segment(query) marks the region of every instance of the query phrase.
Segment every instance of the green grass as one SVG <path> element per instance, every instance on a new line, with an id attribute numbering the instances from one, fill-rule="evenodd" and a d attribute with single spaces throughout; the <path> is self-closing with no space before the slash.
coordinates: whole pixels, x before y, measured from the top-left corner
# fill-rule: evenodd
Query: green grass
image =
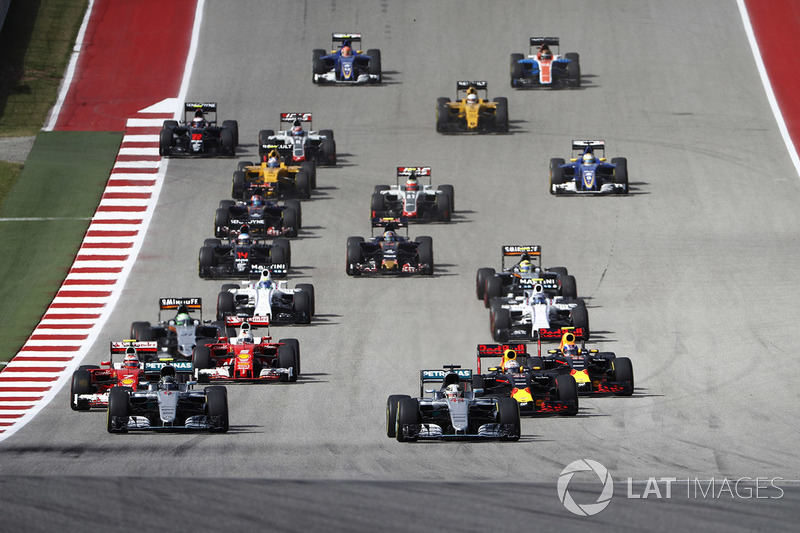
<path id="1" fill-rule="evenodd" d="M 7 195 L 16 182 L 23 166 L 21 163 L 17 163 L 0 161 L 0 205 L 2 205 L 2 201 Z"/>
<path id="2" fill-rule="evenodd" d="M 86 230 L 99 202 L 122 139 L 122 133 L 92 132 L 41 132 L 15 185 L 0 210 L 0 268 L 0 301 L 2 305 L 2 326 L 0 330 L 0 360 L 6 361 L 13 357 L 28 337 L 57 291 L 74 259 Z M 28 217 L 35 220 L 2 220 Z"/>
<path id="3" fill-rule="evenodd" d="M 58 90 L 88 4 L 87 0 L 16 0 L 11 2 L 7 17 L 0 33 L 0 116 L 0 137 L 35 136 L 44 123 L 49 111 L 56 101 Z"/>

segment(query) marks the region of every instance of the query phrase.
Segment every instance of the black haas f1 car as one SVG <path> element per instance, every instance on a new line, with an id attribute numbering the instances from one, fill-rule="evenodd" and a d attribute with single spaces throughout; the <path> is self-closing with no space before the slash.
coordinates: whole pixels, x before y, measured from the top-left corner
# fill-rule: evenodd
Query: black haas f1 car
<path id="1" fill-rule="evenodd" d="M 150 382 L 145 389 L 134 390 L 118 387 L 111 390 L 108 397 L 107 428 L 108 433 L 124 433 L 135 430 L 204 430 L 214 432 L 227 432 L 229 425 L 227 394 L 226 388 L 221 386 L 206 387 L 203 391 L 193 389 L 194 381 L 179 384 L 176 380 L 174 367 L 167 365 L 161 369 L 159 380 Z"/>
<path id="2" fill-rule="evenodd" d="M 396 180 L 396 185 L 376 185 L 371 200 L 371 216 L 380 218 L 393 217 L 406 217 L 409 221 L 430 222 L 438 221 L 449 222 L 454 209 L 454 189 L 452 185 L 442 185 L 437 189 L 433 189 L 431 182 L 431 167 L 415 166 L 417 167 L 397 167 Z M 421 186 L 417 180 L 421 177 L 427 177 L 429 184 Z M 407 179 L 404 184 L 400 184 L 400 177 Z"/>
<path id="3" fill-rule="evenodd" d="M 258 195 L 267 200 L 273 200 L 289 198 L 300 199 L 310 198 L 311 192 L 316 186 L 316 168 L 313 162 L 303 162 L 298 165 L 287 164 L 276 150 L 277 146 L 270 146 L 271 150 L 267 155 L 263 156 L 263 161 L 257 165 L 249 161 L 241 161 L 233 174 L 232 183 L 232 195 L 234 199 L 246 200 L 253 196 Z"/>
<path id="4" fill-rule="evenodd" d="M 206 279 L 258 279 L 263 271 L 268 270 L 276 277 L 282 277 L 286 275 L 291 264 L 290 241 L 284 238 L 275 239 L 269 244 L 264 243 L 251 239 L 247 232 L 249 228 L 243 227 L 236 239 L 230 239 L 224 245 L 221 240 L 215 238 L 205 239 L 204 244 L 199 253 L 199 277 Z"/>
<path id="5" fill-rule="evenodd" d="M 280 126 L 286 123 L 292 123 L 292 129 L 281 130 L 276 133 L 272 130 L 261 130 L 258 135 L 259 154 L 262 158 L 272 150 L 277 150 L 283 160 L 292 165 L 298 165 L 303 162 L 312 162 L 320 166 L 336 166 L 336 147 L 333 131 L 329 129 L 316 131 L 312 130 L 312 113 L 280 113 Z M 303 128 L 303 124 L 309 125 L 307 130 Z"/>
<path id="6" fill-rule="evenodd" d="M 368 49 L 365 53 L 360 50 L 361 38 L 361 33 L 333 33 L 331 51 L 328 55 L 324 49 L 314 49 L 312 62 L 313 84 L 336 84 L 347 85 L 370 84 L 381 84 L 382 78 L 381 53 L 379 49 Z"/>
<path id="7" fill-rule="evenodd" d="M 456 101 L 451 102 L 449 98 L 441 97 L 437 99 L 436 131 L 440 133 L 507 133 L 509 129 L 508 108 L 507 98 L 499 97 L 492 101 L 488 101 L 487 81 L 457 81 Z"/>
<path id="8" fill-rule="evenodd" d="M 422 235 L 414 240 L 400 236 L 395 232 L 399 228 L 409 228 L 406 218 L 372 218 L 373 238 L 366 242 L 363 237 L 348 237 L 346 254 L 347 258 L 346 273 L 351 276 L 368 275 L 433 275 L 434 265 L 432 237 Z M 374 236 L 374 228 L 382 228 L 385 230 L 378 236 Z"/>
<path id="9" fill-rule="evenodd" d="M 605 141 L 599 140 L 572 140 L 572 156 L 569 163 L 565 163 L 564 159 L 554 158 L 550 160 L 550 193 L 554 195 L 595 195 L 628 194 L 628 184 L 627 159 L 623 157 L 612 158 L 610 164 L 605 161 Z"/>
<path id="10" fill-rule="evenodd" d="M 580 348 L 576 343 L 577 339 L 572 331 L 565 331 L 558 349 L 548 350 L 546 354 L 541 354 L 541 343 L 539 347 L 539 356 L 542 361 L 536 361 L 544 371 L 556 370 L 561 373 L 568 373 L 575 377 L 579 394 L 598 395 L 632 396 L 634 390 L 634 377 L 632 363 L 628 357 L 618 357 L 612 352 L 601 352 L 595 349 L 586 349 L 584 342 Z"/>
<path id="11" fill-rule="evenodd" d="M 216 118 L 217 104 L 213 102 L 209 103 L 185 102 L 184 107 L 184 121 L 180 123 L 174 120 L 165 120 L 160 133 L 159 155 L 164 156 L 193 156 L 197 157 L 218 156 L 234 156 L 238 142 L 238 122 L 234 120 L 223 121 L 222 125 L 218 127 Z"/>
<path id="12" fill-rule="evenodd" d="M 542 414 L 577 415 L 579 408 L 578 389 L 575 377 L 565 368 L 547 368 L 540 357 L 533 357 L 527 353 L 525 344 L 482 344 L 477 346 L 477 359 L 478 375 L 473 377 L 473 387 L 477 394 L 484 397 L 511 397 L 519 404 L 520 412 L 525 415 Z M 501 365 L 488 367 L 488 373 L 482 375 L 481 360 L 488 358 L 501 358 Z"/>
<path id="13" fill-rule="evenodd" d="M 172 362 L 171 358 L 165 358 L 166 362 L 160 361 L 157 343 L 153 341 L 142 342 L 131 340 L 110 342 L 110 360 L 101 362 L 100 365 L 82 365 L 72 374 L 70 394 L 70 407 L 74 410 L 88 410 L 92 408 L 107 408 L 110 390 L 118 387 L 136 390 L 147 386 L 149 382 L 158 380 L 160 371 L 166 365 L 173 365 L 177 372 L 177 380 L 182 381 L 189 381 L 193 371 L 191 362 Z"/>
<path id="14" fill-rule="evenodd" d="M 480 396 L 472 387 L 473 378 L 472 370 L 461 369 L 459 365 L 446 365 L 443 370 L 421 370 L 420 375 L 420 398 L 413 398 L 407 395 L 393 395 L 388 398 L 386 412 L 386 428 L 388 437 L 395 438 L 400 442 L 411 442 L 420 439 L 475 439 L 492 438 L 509 441 L 520 439 L 520 412 L 517 402 L 508 396 Z M 442 384 L 439 389 L 424 389 L 427 383 Z"/>
<path id="15" fill-rule="evenodd" d="M 214 341 L 220 336 L 220 328 L 225 325 L 205 323 L 202 317 L 202 299 L 197 297 L 191 298 L 160 298 L 158 321 L 154 327 L 149 321 L 141 321 L 133 322 L 131 326 L 131 337 L 137 341 L 156 341 L 158 346 L 158 355 L 161 360 L 171 360 L 175 358 L 189 361 L 196 345 Z M 175 316 L 170 319 L 163 319 L 161 313 L 165 311 L 175 311 Z M 192 318 L 191 313 L 199 312 L 200 319 Z"/>
<path id="16" fill-rule="evenodd" d="M 296 382 L 300 373 L 300 353 L 299 342 L 295 339 L 281 339 L 277 343 L 271 342 L 271 336 L 254 337 L 249 322 L 242 322 L 237 335 L 197 348 L 193 361 L 196 377 L 199 382 L 216 381 L 235 381 L 258 382 L 263 381 Z"/>
<path id="17" fill-rule="evenodd" d="M 259 195 L 255 195 L 244 201 L 221 200 L 215 214 L 214 229 L 216 238 L 234 238 L 238 236 L 242 227 L 247 227 L 252 238 L 260 239 L 280 237 L 295 238 L 301 225 L 301 204 L 299 200 L 286 200 L 282 206 L 275 201 L 265 200 Z"/>
<path id="18" fill-rule="evenodd" d="M 590 334 L 588 314 L 584 301 L 579 298 L 567 298 L 559 296 L 547 297 L 543 286 L 537 285 L 530 290 L 526 289 L 521 296 L 513 296 L 493 299 L 490 308 L 490 329 L 493 339 L 498 342 L 533 340 L 557 340 L 561 338 L 566 328 L 571 328 L 577 338 L 588 341 Z"/>
<path id="19" fill-rule="evenodd" d="M 479 268 L 476 275 L 476 295 L 479 300 L 483 300 L 485 306 L 489 309 L 492 299 L 508 295 L 521 296 L 524 290 L 531 289 L 535 286 L 541 286 L 548 297 L 561 296 L 568 298 L 577 298 L 576 280 L 565 267 L 558 267 L 542 268 L 541 263 L 541 245 L 502 245 L 501 273 L 497 273 L 493 268 Z M 514 258 L 518 262 L 507 267 L 505 260 L 509 257 Z"/>
<path id="20" fill-rule="evenodd" d="M 217 319 L 223 321 L 227 327 L 240 325 L 246 321 L 252 326 L 266 326 L 278 324 L 309 324 L 315 312 L 315 292 L 313 284 L 297 284 L 296 289 L 289 289 L 286 281 L 273 281 L 269 272 L 265 272 L 257 282 L 250 282 L 244 288 L 237 284 L 225 284 L 218 295 L 217 304 Z"/>
<path id="21" fill-rule="evenodd" d="M 529 53 L 527 57 L 520 53 L 511 54 L 510 69 L 510 83 L 512 88 L 524 88 L 547 87 L 557 88 L 564 87 L 579 87 L 581 83 L 579 57 L 578 53 L 567 53 L 562 56 L 558 53 L 559 37 L 531 37 Z M 555 47 L 555 53 L 551 48 Z"/>

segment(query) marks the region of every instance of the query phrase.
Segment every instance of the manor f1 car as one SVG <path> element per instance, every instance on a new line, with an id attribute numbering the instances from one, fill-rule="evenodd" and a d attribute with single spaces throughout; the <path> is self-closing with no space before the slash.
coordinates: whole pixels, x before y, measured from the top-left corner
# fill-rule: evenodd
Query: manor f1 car
<path id="1" fill-rule="evenodd" d="M 538 284 L 531 289 L 524 290 L 521 296 L 510 295 L 506 297 L 493 299 L 490 308 L 490 329 L 493 339 L 498 342 L 529 340 L 559 340 L 566 328 L 574 328 L 574 335 L 583 340 L 588 340 L 590 336 L 588 313 L 583 300 L 578 298 L 567 298 L 559 296 L 548 298 L 543 287 Z"/>
<path id="2" fill-rule="evenodd" d="M 250 236 L 257 239 L 280 237 L 296 237 L 301 224 L 301 204 L 299 200 L 288 200 L 282 205 L 270 200 L 264 201 L 260 195 L 255 195 L 244 201 L 221 200 L 215 215 L 214 228 L 215 236 L 219 238 L 234 238 L 238 236 L 243 226 L 248 228 Z"/>
<path id="3" fill-rule="evenodd" d="M 254 195 L 258 195 L 267 200 L 273 200 L 289 198 L 309 199 L 312 191 L 316 186 L 316 168 L 313 162 L 303 162 L 298 165 L 289 165 L 282 160 L 274 145 L 260 164 L 256 165 L 248 161 L 243 161 L 238 164 L 238 169 L 233 173 L 232 184 L 232 198 L 242 200 L 246 200 Z"/>
<path id="4" fill-rule="evenodd" d="M 568 274 L 567 268 L 563 267 L 542 268 L 541 263 L 541 245 L 503 245 L 502 252 L 501 272 L 497 273 L 493 268 L 486 267 L 478 269 L 476 276 L 476 295 L 479 300 L 483 300 L 485 307 L 489 308 L 492 299 L 507 295 L 511 293 L 515 296 L 520 296 L 525 289 L 530 289 L 539 284 L 549 297 L 562 296 L 569 298 L 577 297 L 576 282 L 574 276 Z M 505 262 L 507 257 L 515 258 L 518 262 L 507 267 Z"/>
<path id="5" fill-rule="evenodd" d="M 185 360 L 190 360 L 194 347 L 198 344 L 215 341 L 220 335 L 219 324 L 209 324 L 204 322 L 202 318 L 202 299 L 196 298 L 160 298 L 158 321 L 154 327 L 149 321 L 141 321 L 133 322 L 131 326 L 131 338 L 140 341 L 156 341 L 158 345 L 158 357 L 162 359 L 173 358 Z M 175 316 L 168 320 L 162 318 L 162 311 L 175 311 Z M 189 314 L 199 312 L 201 318 L 193 319 Z"/>
<path id="6" fill-rule="evenodd" d="M 554 195 L 569 194 L 588 195 L 628 194 L 628 184 L 627 159 L 623 157 L 612 158 L 611 163 L 607 163 L 604 156 L 605 142 L 601 140 L 572 140 L 572 147 L 573 153 L 569 163 L 565 163 L 564 159 L 554 158 L 550 160 L 550 193 Z"/>
<path id="7" fill-rule="evenodd" d="M 436 131 L 442 133 L 505 133 L 509 130 L 508 107 L 507 97 L 498 97 L 493 101 L 488 101 L 487 81 L 457 81 L 456 101 L 451 102 L 449 98 L 441 97 L 437 99 Z"/>
<path id="8" fill-rule="evenodd" d="M 170 364 L 177 368 L 179 381 L 187 381 L 192 374 L 192 366 L 190 362 L 171 362 L 171 358 L 166 358 L 167 363 L 159 361 L 157 343 L 153 341 L 142 342 L 131 340 L 110 342 L 110 360 L 101 362 L 100 365 L 82 365 L 72 374 L 70 394 L 70 407 L 74 410 L 88 410 L 92 408 L 105 408 L 108 404 L 109 392 L 114 388 L 119 387 L 131 389 L 147 388 L 148 382 L 159 379 L 159 372 L 165 365 Z M 115 362 L 115 356 L 125 358 Z"/>
<path id="9" fill-rule="evenodd" d="M 224 156 L 234 156 L 238 142 L 238 123 L 234 120 L 223 121 L 222 126 L 218 126 L 216 118 L 217 106 L 215 102 L 200 103 L 196 102 L 185 102 L 184 107 L 184 121 L 180 123 L 174 120 L 168 120 L 164 121 L 160 134 L 159 155 L 164 156 L 187 156 L 191 157 Z"/>
<path id="10" fill-rule="evenodd" d="M 381 51 L 377 49 L 368 49 L 365 53 L 360 50 L 361 38 L 361 33 L 332 33 L 332 49 L 329 55 L 324 49 L 313 49 L 312 78 L 314 84 L 341 84 L 345 85 L 368 84 L 379 84 L 382 80 Z"/>
<path id="11" fill-rule="evenodd" d="M 346 273 L 351 276 L 366 275 L 433 275 L 434 265 L 432 237 L 426 236 L 421 236 L 413 240 L 398 235 L 395 230 L 402 227 L 408 227 L 406 218 L 388 218 L 384 219 L 372 218 L 373 233 L 375 228 L 381 228 L 385 230 L 381 235 L 372 237 L 371 241 L 366 241 L 361 237 L 348 236 L 346 252 L 347 259 L 346 268 Z"/>
<path id="12" fill-rule="evenodd" d="M 546 368 L 541 358 L 528 355 L 525 344 L 480 344 L 477 349 L 477 359 L 478 375 L 473 377 L 473 387 L 478 395 L 486 397 L 510 397 L 517 401 L 521 414 L 556 414 L 570 416 L 577 415 L 579 408 L 578 389 L 575 378 L 569 372 L 558 369 Z M 488 373 L 481 374 L 481 360 L 488 358 L 501 358 L 501 365 L 488 368 Z"/>
<path id="13" fill-rule="evenodd" d="M 410 221 L 428 222 L 433 221 L 449 222 L 454 208 L 454 189 L 452 185 L 442 185 L 437 189 L 433 189 L 431 182 L 431 167 L 415 166 L 417 167 L 397 167 L 396 179 L 397 185 L 376 185 L 371 200 L 371 216 L 380 218 L 393 217 L 405 217 Z M 428 177 L 428 184 L 420 186 L 418 181 L 419 177 Z M 406 178 L 405 184 L 400 184 L 400 177 Z"/>
<path id="14" fill-rule="evenodd" d="M 259 281 L 248 283 L 244 288 L 237 284 L 224 285 L 217 298 L 217 319 L 225 321 L 226 326 L 238 326 L 245 321 L 254 326 L 264 326 L 282 324 L 309 324 L 315 312 L 315 293 L 313 284 L 297 284 L 296 288 L 289 289 L 286 281 L 273 281 L 270 272 L 265 272 Z"/>
<path id="15" fill-rule="evenodd" d="M 300 355 L 299 342 L 295 339 L 282 339 L 274 344 L 269 336 L 253 337 L 249 323 L 242 322 L 237 335 L 226 340 L 200 347 L 195 352 L 193 363 L 198 381 L 247 381 L 251 382 L 266 381 L 295 382 L 300 374 Z"/>
<path id="16" fill-rule="evenodd" d="M 298 165 L 303 162 L 309 161 L 321 166 L 336 166 L 336 147 L 333 131 L 329 129 L 316 131 L 312 130 L 312 113 L 280 113 L 280 127 L 287 123 L 293 124 L 291 129 L 281 130 L 276 133 L 272 130 L 261 130 L 258 135 L 259 154 L 262 158 L 272 150 L 277 150 L 283 160 L 292 165 Z M 304 123 L 308 125 L 307 130 L 302 128 Z"/>
<path id="17" fill-rule="evenodd" d="M 527 57 L 519 53 L 511 54 L 510 69 L 510 83 L 512 88 L 559 87 L 579 87 L 581 83 L 579 57 L 578 53 L 567 53 L 562 56 L 558 54 L 559 37 L 530 37 L 530 50 Z M 555 48 L 555 54 L 551 48 Z"/>
<path id="18" fill-rule="evenodd" d="M 443 370 L 421 370 L 420 375 L 420 398 L 413 398 L 407 395 L 392 395 L 387 399 L 386 418 L 387 436 L 402 442 L 409 442 L 421 439 L 471 439 L 494 438 L 504 440 L 518 440 L 520 436 L 520 412 L 517 402 L 508 396 L 482 397 L 472 390 L 472 370 L 461 369 L 459 365 L 446 365 Z M 424 385 L 431 382 L 441 384 L 440 388 L 426 390 Z"/>
<path id="19" fill-rule="evenodd" d="M 206 430 L 214 432 L 226 432 L 229 427 L 227 392 L 225 387 L 217 386 L 207 387 L 201 391 L 192 389 L 194 382 L 178 383 L 175 378 L 175 369 L 168 365 L 161 369 L 161 379 L 149 383 L 146 389 L 134 390 L 118 387 L 111 390 L 108 397 L 107 429 L 108 433 L 124 433 L 135 430 Z"/>
<path id="20" fill-rule="evenodd" d="M 244 227 L 236 239 L 232 239 L 223 245 L 221 240 L 216 238 L 206 239 L 199 253 L 199 274 L 200 278 L 221 279 L 231 279 L 258 278 L 264 270 L 269 270 L 277 277 L 285 276 L 291 264 L 290 240 L 282 238 L 273 240 L 271 244 L 266 244 L 250 239 L 249 235 Z"/>

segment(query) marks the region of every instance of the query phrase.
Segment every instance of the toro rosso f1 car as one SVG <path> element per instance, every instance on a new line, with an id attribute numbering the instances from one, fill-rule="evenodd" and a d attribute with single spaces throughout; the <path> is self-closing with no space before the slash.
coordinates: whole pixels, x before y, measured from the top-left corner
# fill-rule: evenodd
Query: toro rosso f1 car
<path id="1" fill-rule="evenodd" d="M 437 99 L 436 131 L 440 133 L 505 133 L 509 130 L 508 107 L 507 97 L 498 97 L 493 101 L 488 101 L 487 81 L 457 81 L 457 87 L 456 100 L 452 103 L 449 98 L 441 97 Z"/>
<path id="2" fill-rule="evenodd" d="M 398 184 L 392 186 L 386 185 L 376 185 L 371 200 L 371 216 L 380 218 L 391 217 L 405 217 L 410 221 L 430 222 L 434 221 L 449 222 L 454 208 L 454 189 L 452 185 L 442 185 L 434 189 L 430 182 L 431 178 L 431 167 L 415 166 L 417 167 L 397 167 L 396 179 Z M 421 177 L 428 177 L 429 184 L 421 186 L 417 180 Z M 400 184 L 400 177 L 406 178 L 405 184 Z"/>
<path id="3" fill-rule="evenodd" d="M 623 157 L 612 158 L 609 164 L 604 157 L 605 142 L 601 140 L 572 140 L 572 147 L 573 154 L 569 163 L 565 163 L 564 159 L 554 158 L 550 160 L 550 193 L 554 195 L 569 194 L 588 195 L 628 194 L 628 184 L 627 159 Z"/>
<path id="4" fill-rule="evenodd" d="M 238 123 L 234 120 L 223 121 L 222 125 L 218 127 L 216 118 L 217 106 L 215 102 L 200 103 L 187 101 L 184 105 L 184 121 L 180 123 L 174 120 L 165 120 L 160 133 L 159 155 L 164 156 L 193 156 L 197 157 L 218 156 L 234 156 L 238 142 Z"/>
<path id="5" fill-rule="evenodd" d="M 161 369 L 160 379 L 149 383 L 146 389 L 134 390 L 118 387 L 109 392 L 107 419 L 107 432 L 112 433 L 124 433 L 134 430 L 205 430 L 215 432 L 227 432 L 229 425 L 227 394 L 225 387 L 217 386 L 207 387 L 201 391 L 192 389 L 195 382 L 179 383 L 175 380 L 175 369 L 168 365 Z"/>
<path id="6" fill-rule="evenodd" d="M 347 259 L 346 268 L 346 273 L 351 276 L 368 275 L 433 275 L 434 265 L 432 237 L 426 236 L 421 236 L 413 240 L 398 235 L 395 230 L 402 227 L 408 228 L 407 219 L 388 218 L 386 219 L 372 218 L 373 233 L 375 228 L 384 228 L 384 232 L 378 236 L 373 236 L 370 241 L 365 241 L 363 237 L 348 237 L 346 252 Z"/>
<path id="7" fill-rule="evenodd" d="M 329 55 L 322 49 L 314 49 L 312 62 L 313 84 L 340 84 L 345 85 L 368 84 L 380 84 L 382 80 L 381 53 L 379 49 L 368 49 L 365 54 L 360 50 L 361 38 L 361 33 L 332 33 L 332 49 Z"/>
<path id="8" fill-rule="evenodd" d="M 558 54 L 559 37 L 530 37 L 530 50 L 527 57 L 518 53 L 511 54 L 510 69 L 510 83 L 512 88 L 558 87 L 578 87 L 582 84 L 578 53 L 567 53 L 562 56 Z M 555 48 L 555 54 L 551 48 Z"/>
<path id="9" fill-rule="evenodd" d="M 520 414 L 518 403 L 508 396 L 479 396 L 472 388 L 472 370 L 461 369 L 459 365 L 446 365 L 443 370 L 421 370 L 420 375 L 420 398 L 413 398 L 407 395 L 393 395 L 388 398 L 386 410 L 386 428 L 388 437 L 395 438 L 400 442 L 412 442 L 421 439 L 476 439 L 491 438 L 509 441 L 520 439 Z M 427 383 L 441 384 L 440 388 L 425 389 Z"/>
<path id="10" fill-rule="evenodd" d="M 527 353 L 525 344 L 488 344 L 478 345 L 477 354 L 478 375 L 473 377 L 473 386 L 477 394 L 484 396 L 512 397 L 518 404 L 521 414 L 531 415 L 536 414 L 556 414 L 570 416 L 577 415 L 579 408 L 578 390 L 576 380 L 568 370 L 546 369 L 541 357 L 533 357 Z M 481 360 L 488 358 L 501 358 L 500 365 L 489 367 L 487 374 L 481 374 Z"/>
<path id="11" fill-rule="evenodd" d="M 280 113 L 280 127 L 287 123 L 293 124 L 291 129 L 281 130 L 276 133 L 272 130 L 261 130 L 258 135 L 259 154 L 262 158 L 272 150 L 277 150 L 283 160 L 290 164 L 297 165 L 306 161 L 312 162 L 320 166 L 336 166 L 336 147 L 333 131 L 329 129 L 316 131 L 312 130 L 312 113 Z M 303 124 L 308 124 L 307 130 L 303 128 Z"/>

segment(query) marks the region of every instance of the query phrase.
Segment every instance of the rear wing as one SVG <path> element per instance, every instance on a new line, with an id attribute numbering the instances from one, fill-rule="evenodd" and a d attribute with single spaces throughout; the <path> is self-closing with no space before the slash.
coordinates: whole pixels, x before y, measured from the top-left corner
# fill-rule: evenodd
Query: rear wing
<path id="1" fill-rule="evenodd" d="M 477 345 L 477 370 L 478 374 L 482 374 L 481 363 L 481 358 L 503 358 L 506 351 L 510 349 L 515 351 L 518 357 L 523 355 L 527 355 L 527 346 L 523 343 L 516 344 L 481 344 Z"/>
<path id="2" fill-rule="evenodd" d="M 351 46 L 351 48 L 356 48 L 357 52 L 359 50 L 362 38 L 361 33 L 332 33 L 332 48 L 336 48 L 338 44 L 342 45 L 339 47 L 347 46 Z M 357 42 L 359 46 L 353 47 L 353 42 Z M 334 54 L 337 50 L 333 50 Z"/>
<path id="3" fill-rule="evenodd" d="M 151 357 L 157 356 L 158 346 L 157 341 L 146 341 L 124 340 L 122 341 L 114 341 L 110 342 L 110 363 L 113 364 L 115 357 L 121 358 L 127 353 L 129 349 L 133 349 L 140 361 L 144 361 Z"/>
<path id="4" fill-rule="evenodd" d="M 408 228 L 408 217 L 372 217 L 371 222 L 372 228 L 384 228 L 388 231 L 400 228 Z"/>
<path id="5" fill-rule="evenodd" d="M 582 154 L 588 152 L 602 152 L 601 158 L 605 156 L 605 140 L 572 140 L 572 148 L 573 154 L 577 153 Z"/>
<path id="6" fill-rule="evenodd" d="M 505 261 L 506 257 L 519 257 L 521 261 L 523 256 L 527 256 L 528 260 L 532 261 L 537 267 L 541 268 L 541 245 L 502 245 L 502 269 L 506 271 Z"/>
<path id="7" fill-rule="evenodd" d="M 446 375 L 452 372 L 457 373 L 460 383 L 468 383 L 471 388 L 472 376 L 472 369 L 462 369 L 457 365 L 447 365 L 442 369 L 420 370 L 420 396 L 424 395 L 426 383 L 442 383 Z"/>
<path id="8" fill-rule="evenodd" d="M 466 98 L 469 88 L 474 88 L 476 92 L 480 92 L 479 97 L 485 100 L 488 100 L 488 85 L 486 81 L 457 81 L 457 86 L 456 99 L 459 100 Z"/>
<path id="9" fill-rule="evenodd" d="M 184 102 L 184 118 L 186 123 L 190 122 L 192 117 L 197 111 L 201 111 L 205 114 L 209 113 L 213 113 L 213 117 L 206 116 L 206 121 L 210 123 L 216 123 L 217 107 L 217 102 Z"/>
<path id="10" fill-rule="evenodd" d="M 310 125 L 312 122 L 312 113 L 285 112 L 280 114 L 280 123 L 293 123 L 296 121 L 303 123 L 307 123 Z"/>
<path id="11" fill-rule="evenodd" d="M 413 167 L 397 167 L 396 172 L 396 182 L 399 187 L 400 183 L 400 179 L 404 177 L 409 178 L 414 175 L 417 178 L 428 176 L 428 184 L 431 185 L 431 167 L 419 166 L 415 166 Z"/>
<path id="12" fill-rule="evenodd" d="M 234 315 L 225 315 L 225 322 L 226 326 L 240 326 L 245 322 L 249 323 L 251 327 L 268 327 L 270 324 L 270 316 L 266 315 L 262 316 L 258 315 L 247 317 L 242 317 Z"/>
<path id="13" fill-rule="evenodd" d="M 553 277 L 539 278 L 518 278 L 517 283 L 525 290 L 530 290 L 536 293 L 543 293 L 547 291 L 557 291 L 559 288 L 558 278 L 554 276 Z"/>
<path id="14" fill-rule="evenodd" d="M 529 54 L 534 56 L 543 45 L 547 45 L 548 48 L 553 47 L 559 48 L 559 37 L 530 37 L 529 41 L 530 47 Z M 557 50 L 555 53 L 557 54 Z"/>
<path id="15" fill-rule="evenodd" d="M 198 297 L 186 297 L 182 298 L 159 298 L 159 321 L 161 321 L 161 315 L 164 310 L 173 310 L 177 313 L 183 312 L 192 313 L 198 311 L 200 312 L 200 318 L 202 323 L 202 299 Z"/>

